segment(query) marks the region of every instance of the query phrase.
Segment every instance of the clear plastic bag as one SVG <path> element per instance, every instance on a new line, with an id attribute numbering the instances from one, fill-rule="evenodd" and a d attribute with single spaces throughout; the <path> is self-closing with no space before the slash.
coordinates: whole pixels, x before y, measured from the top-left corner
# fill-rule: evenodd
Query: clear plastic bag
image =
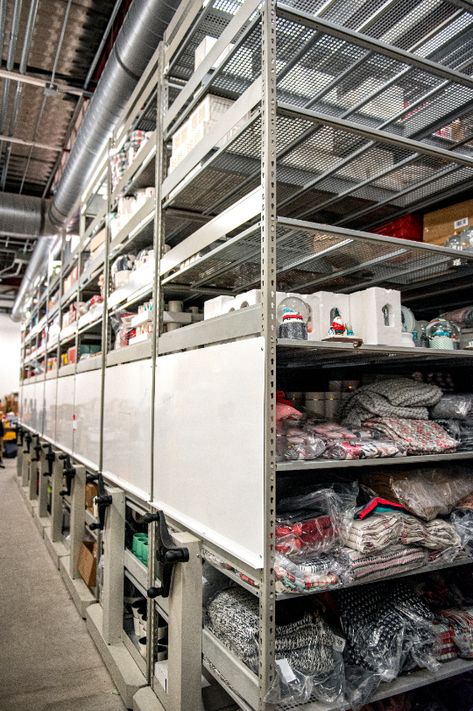
<path id="1" fill-rule="evenodd" d="M 269 692 L 267 701 L 271 703 L 288 702 L 307 702 L 313 694 L 322 701 L 332 702 L 339 696 L 344 686 L 343 662 L 342 655 L 344 641 L 333 632 L 318 612 L 312 613 L 295 611 L 293 607 L 281 609 L 284 603 L 279 603 L 276 624 L 275 652 L 277 676 L 273 687 Z M 207 624 L 210 631 L 253 671 L 257 672 L 259 659 L 258 626 L 259 614 L 258 599 L 246 590 L 236 587 L 219 592 L 207 605 Z M 286 619 L 281 620 L 281 613 L 286 614 Z"/>
<path id="2" fill-rule="evenodd" d="M 473 607 L 466 607 L 464 608 L 442 610 L 439 614 L 439 618 L 452 626 L 454 633 L 454 641 L 460 657 L 469 659 L 473 658 Z"/>
<path id="3" fill-rule="evenodd" d="M 340 582 L 340 575 L 344 572 L 335 556 L 317 553 L 307 556 L 302 560 L 296 562 L 279 553 L 275 557 L 275 566 L 276 588 L 278 592 L 290 592 L 297 593 L 320 592 L 332 588 Z"/>
<path id="4" fill-rule="evenodd" d="M 345 584 L 356 581 L 361 582 L 380 580 L 386 577 L 391 577 L 425 566 L 428 560 L 426 551 L 420 547 L 397 545 L 392 545 L 380 551 L 365 553 L 346 547 L 341 548 L 337 555 L 340 563 L 339 576 Z"/>
<path id="5" fill-rule="evenodd" d="M 468 393 L 464 394 L 447 394 L 442 396 L 438 403 L 431 408 L 430 413 L 431 418 L 435 420 L 450 419 L 454 419 L 463 420 L 469 415 L 473 407 L 473 394 Z"/>
<path id="6" fill-rule="evenodd" d="M 461 540 L 461 543 L 466 552 L 471 556 L 473 555 L 473 509 L 456 509 L 451 515 L 450 520 Z"/>
<path id="7" fill-rule="evenodd" d="M 457 467 L 452 466 L 448 470 L 427 468 L 420 468 L 413 471 L 398 471 L 387 474 L 369 473 L 362 476 L 362 482 L 378 495 L 402 504 L 413 514 L 427 521 L 431 520 L 440 515 L 449 515 L 458 501 L 473 492 L 473 478 L 467 468 L 461 466 Z"/>
<path id="8" fill-rule="evenodd" d="M 276 550 L 280 553 L 293 559 L 303 557 L 318 552 L 327 552 L 333 550 L 341 545 L 341 534 L 344 529 L 349 526 L 353 518 L 358 490 L 357 482 L 348 482 L 338 483 L 334 482 L 331 487 L 322 487 L 310 493 L 284 498 L 278 504 L 276 532 Z"/>
<path id="9" fill-rule="evenodd" d="M 439 666 L 432 653 L 434 639 L 433 614 L 411 587 L 405 583 L 395 583 L 391 582 L 338 591 L 337 596 L 341 616 L 342 628 L 347 640 L 346 663 L 372 671 L 382 681 L 392 681 L 403 671 L 411 670 L 417 666 L 433 671 Z"/>
<path id="10" fill-rule="evenodd" d="M 280 459 L 289 460 L 311 460 L 319 458 L 325 450 L 325 444 L 322 439 L 300 427 L 294 425 L 292 419 L 287 421 L 287 426 L 282 430 L 277 433 L 277 451 Z"/>

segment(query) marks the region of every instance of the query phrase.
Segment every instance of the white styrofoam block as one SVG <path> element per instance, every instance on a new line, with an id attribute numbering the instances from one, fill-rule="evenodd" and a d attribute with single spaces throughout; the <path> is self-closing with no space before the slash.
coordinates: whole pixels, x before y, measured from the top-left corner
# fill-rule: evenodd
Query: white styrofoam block
<path id="1" fill-rule="evenodd" d="M 350 303 L 351 324 L 355 335 L 363 339 L 363 342 L 372 345 L 388 345 L 399 346 L 403 345 L 402 336 L 401 302 L 399 290 L 388 290 L 378 287 L 371 288 L 350 294 Z"/>
<path id="2" fill-rule="evenodd" d="M 231 310 L 235 308 L 235 297 L 228 296 L 224 295 L 215 297 L 204 302 L 204 321 L 227 313 Z"/>
<path id="3" fill-rule="evenodd" d="M 234 297 L 235 301 L 234 309 L 237 310 L 244 308 L 251 307 L 261 303 L 261 289 L 254 289 L 247 292 L 245 292 Z M 276 292 L 276 308 L 280 304 L 282 300 L 288 296 L 301 296 L 297 294 L 288 294 L 285 292 Z"/>
<path id="4" fill-rule="evenodd" d="M 194 52 L 194 71 L 199 66 L 216 43 L 218 38 L 206 35 L 196 48 Z M 218 68 L 223 63 L 234 44 L 229 44 L 212 66 L 212 70 Z"/>
<path id="5" fill-rule="evenodd" d="M 311 329 L 308 335 L 308 339 L 318 341 L 328 335 L 331 324 L 335 315 L 334 310 L 337 309 L 344 323 L 353 326 L 351 318 L 350 297 L 345 294 L 339 294 L 331 292 L 320 291 L 310 295 L 303 295 L 302 297 L 309 305 L 311 309 Z M 354 335 L 359 336 L 358 332 L 354 329 Z"/>

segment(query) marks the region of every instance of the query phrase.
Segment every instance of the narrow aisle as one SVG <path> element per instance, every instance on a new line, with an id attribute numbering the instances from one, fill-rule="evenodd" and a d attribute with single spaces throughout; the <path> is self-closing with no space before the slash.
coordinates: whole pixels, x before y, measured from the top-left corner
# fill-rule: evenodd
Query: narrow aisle
<path id="1" fill-rule="evenodd" d="M 0 470 L 0 711 L 124 711 L 124 706 L 96 649 L 64 586 L 59 573 L 55 568 L 22 499 L 15 480 L 17 463 L 13 460 L 6 460 L 6 470 Z"/>

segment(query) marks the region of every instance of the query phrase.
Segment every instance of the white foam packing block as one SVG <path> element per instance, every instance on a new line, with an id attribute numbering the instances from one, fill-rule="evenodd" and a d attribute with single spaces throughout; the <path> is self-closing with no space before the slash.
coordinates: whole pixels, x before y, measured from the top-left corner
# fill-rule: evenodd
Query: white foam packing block
<path id="1" fill-rule="evenodd" d="M 302 297 L 309 305 L 311 309 L 311 330 L 308 335 L 308 340 L 314 340 L 318 341 L 328 335 L 331 324 L 333 320 L 333 309 L 337 309 L 344 323 L 353 325 L 351 318 L 350 297 L 345 294 L 339 294 L 331 292 L 322 291 L 309 295 L 303 295 Z M 356 329 L 353 333 L 358 336 Z"/>
<path id="2" fill-rule="evenodd" d="M 364 343 L 371 345 L 386 345 L 399 346 L 403 345 L 402 336 L 401 302 L 399 290 L 388 290 L 378 287 L 371 288 L 351 294 L 350 299 L 351 323 L 355 335 L 363 339 Z M 385 323 L 384 307 L 388 308 L 388 319 L 389 323 Z"/>
<path id="3" fill-rule="evenodd" d="M 204 302 L 204 321 L 230 312 L 235 305 L 235 297 L 228 296 L 224 295 L 225 296 L 218 296 Z"/>
<path id="4" fill-rule="evenodd" d="M 261 303 L 261 289 L 254 289 L 247 292 L 240 294 L 235 297 L 235 302 L 234 309 L 237 310 L 248 307 L 254 306 Z M 289 295 L 284 292 L 276 292 L 276 306 L 278 306 L 282 300 Z M 300 296 L 294 294 L 291 296 Z"/>

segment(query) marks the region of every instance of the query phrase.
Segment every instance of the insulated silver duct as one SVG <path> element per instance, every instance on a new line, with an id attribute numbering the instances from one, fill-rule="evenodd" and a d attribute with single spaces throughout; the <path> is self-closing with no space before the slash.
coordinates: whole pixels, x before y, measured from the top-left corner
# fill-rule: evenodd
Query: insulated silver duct
<path id="1" fill-rule="evenodd" d="M 0 197 L 0 234 L 23 237 L 27 236 L 32 237 L 48 232 L 52 229 L 47 220 L 48 206 L 49 202 L 36 197 L 13 194 L 2 193 Z"/>
<path id="2" fill-rule="evenodd" d="M 97 157 L 101 154 L 112 131 L 116 126 L 120 115 L 136 85 L 158 45 L 179 3 L 179 0 L 134 0 L 125 19 L 92 99 L 51 205 L 50 214 L 51 221 L 60 228 L 73 218 L 78 205 L 81 193 L 91 178 Z"/>
<path id="3" fill-rule="evenodd" d="M 91 178 L 97 158 L 103 150 L 128 100 L 157 47 L 178 5 L 181 0 L 134 0 L 127 14 L 92 99 L 46 217 L 42 209 L 36 206 L 36 214 L 20 215 L 23 208 L 19 202 L 17 208 L 11 215 L 10 225 L 13 229 L 9 234 L 22 234 L 31 236 L 50 234 L 66 227 L 74 220 L 81 193 Z M 47 254 L 40 239 L 36 247 L 16 298 L 11 315 L 13 320 L 20 321 L 23 301 L 38 272 L 46 266 Z M 20 196 L 1 194 L 0 199 L 0 230 L 6 231 L 2 217 L 5 202 L 10 198 L 13 205 Z M 41 252 L 42 258 L 36 256 Z"/>

